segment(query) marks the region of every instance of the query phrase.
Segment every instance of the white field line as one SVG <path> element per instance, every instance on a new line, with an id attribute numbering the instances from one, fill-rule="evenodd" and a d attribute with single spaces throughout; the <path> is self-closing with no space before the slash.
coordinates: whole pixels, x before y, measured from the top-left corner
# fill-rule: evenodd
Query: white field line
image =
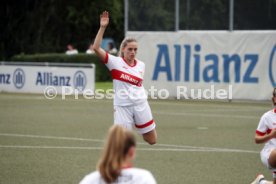
<path id="1" fill-rule="evenodd" d="M 207 113 L 209 114 L 205 113 L 207 114 L 201 113 L 193 113 L 177 112 L 173 112 L 157 111 L 153 111 L 153 114 L 165 115 L 180 116 L 188 116 L 205 117 L 213 117 L 230 118 L 235 118 L 252 119 L 259 119 L 260 117 L 261 116 L 257 116 L 249 115 L 251 116 L 241 115 L 233 115 L 217 114 L 213 114 Z"/>
<path id="2" fill-rule="evenodd" d="M 260 152 L 248 150 L 230 149 L 212 149 L 214 148 L 206 149 L 195 149 L 197 148 L 191 149 L 177 148 L 173 149 L 175 148 L 138 148 L 138 150 L 147 151 L 165 151 L 182 152 L 219 152 L 236 153 L 252 153 L 256 154 L 257 152 L 257 154 Z"/>
<path id="3" fill-rule="evenodd" d="M 201 100 L 195 100 L 194 99 L 195 103 L 191 103 L 194 101 L 189 101 L 187 104 L 185 101 L 177 100 L 166 101 L 158 100 L 150 100 L 149 103 L 153 105 L 164 105 L 185 106 L 206 107 L 211 108 L 217 108 L 218 106 L 225 109 L 241 108 L 242 110 L 243 108 L 250 109 L 254 109 L 256 110 L 266 108 L 265 106 L 267 106 L 269 110 L 270 106 L 271 108 L 270 103 L 271 105 L 270 101 L 265 101 L 258 103 L 261 105 L 259 106 L 251 105 L 249 104 L 256 104 L 256 101 L 252 100 L 252 103 L 250 101 L 248 102 L 238 102 L 238 100 L 235 100 L 239 103 L 233 102 L 226 102 L 226 101 L 219 103 L 212 103 L 217 101 L 206 101 L 206 103 L 205 104 L 203 100 L 201 104 L 200 101 Z M 240 104 L 242 103 L 247 105 L 243 107 Z M 197 103 L 198 101 L 199 103 Z"/>
<path id="4" fill-rule="evenodd" d="M 255 151 L 246 150 L 224 149 L 219 150 L 217 149 L 204 149 L 206 150 L 200 149 L 180 149 L 162 148 L 139 148 L 136 150 L 145 151 L 156 151 L 161 152 L 159 151 L 176 152 L 218 152 L 237 153 L 255 153 L 253 154 L 260 153 Z M 23 149 L 64 149 L 83 150 L 100 150 L 103 148 L 101 147 L 77 147 L 59 146 L 39 146 L 21 145 L 0 145 L 0 148 L 4 148 Z"/>
<path id="5" fill-rule="evenodd" d="M 250 150 L 232 149 L 225 148 L 203 147 L 189 146 L 181 145 L 161 144 L 157 144 L 149 148 L 138 148 L 138 150 L 145 151 L 163 151 L 184 152 L 223 152 L 250 153 L 258 153 L 260 152 Z M 16 134 L 0 133 L 0 136 L 17 137 L 33 138 L 38 139 L 49 139 L 77 141 L 78 141 L 101 142 L 102 144 L 103 140 L 95 139 L 74 138 L 70 137 L 45 136 L 35 135 Z M 65 149 L 86 150 L 99 150 L 103 148 L 99 147 L 79 147 L 57 146 L 40 146 L 20 145 L 0 145 L 0 148 L 11 148 L 32 149 Z M 143 143 L 139 143 L 138 144 L 143 145 L 147 145 L 149 144 Z M 162 148 L 157 148 L 160 147 Z"/>
<path id="6" fill-rule="evenodd" d="M 101 147 L 76 147 L 60 146 L 38 146 L 22 145 L 0 145 L 0 148 L 8 148 L 25 149 L 66 149 L 83 150 L 100 150 L 103 148 Z"/>
<path id="7" fill-rule="evenodd" d="M 264 101 L 253 101 L 255 100 L 249 101 L 244 101 L 234 100 L 233 102 L 223 101 L 215 101 L 217 100 L 211 101 L 213 100 L 207 101 L 202 101 L 205 103 L 201 104 L 197 104 L 197 103 L 192 104 L 192 100 L 188 101 L 188 103 L 187 104 L 185 100 L 180 100 L 174 99 L 176 100 L 168 100 L 170 101 L 162 100 L 149 100 L 150 105 L 151 104 L 158 105 L 166 105 L 183 106 L 183 105 L 187 106 L 206 107 L 206 106 L 210 108 L 211 107 L 216 109 L 217 111 L 217 106 L 223 107 L 229 110 L 230 108 L 230 110 L 234 108 L 233 106 L 243 109 L 245 108 L 238 104 L 242 103 L 251 105 L 251 103 L 258 104 L 258 103 L 262 106 L 253 106 L 255 105 L 250 106 L 246 106 L 246 110 L 255 109 L 255 110 L 259 109 L 261 110 L 265 108 L 265 109 L 267 108 L 262 105 L 266 106 L 267 104 L 268 108 L 266 109 L 270 109 L 269 103 L 270 105 L 270 100 Z M 27 94 L 28 95 L 20 94 L 13 95 L 7 94 L 0 94 L 0 100 L 3 99 L 18 99 L 27 100 L 31 99 L 32 100 L 49 100 L 42 94 L 33 94 L 35 95 Z M 93 100 L 93 104 L 95 102 L 105 102 L 113 104 L 112 103 L 112 99 L 86 99 L 80 94 L 78 99 L 74 99 L 74 96 L 67 96 L 66 95 L 65 100 L 71 101 L 75 101 L 77 100 L 84 101 L 88 101 Z M 59 95 L 54 99 L 59 100 L 63 100 L 65 99 L 62 99 L 62 95 Z M 199 102 L 201 100 L 195 100 L 195 102 Z M 216 104 L 211 103 L 214 102 L 220 102 Z"/>
<path id="8" fill-rule="evenodd" d="M 194 150 L 192 149 L 203 150 L 219 150 L 226 151 L 230 150 L 241 151 L 238 149 L 234 149 L 224 148 L 208 147 L 201 147 L 195 146 L 181 145 L 165 144 L 161 144 L 159 143 L 154 146 L 167 147 L 169 149 L 190 149 Z M 146 143 L 139 143 L 137 144 L 144 145 L 149 145 Z M 247 149 L 246 151 L 248 151 Z"/>
<path id="9" fill-rule="evenodd" d="M 0 133 L 0 136 L 18 137 L 20 137 L 34 138 L 45 139 L 51 139 L 66 140 L 81 141 L 98 142 L 103 142 L 103 140 L 95 139 L 78 138 L 66 137 L 49 136 L 32 135 L 24 134 L 14 134 L 4 133 Z"/>

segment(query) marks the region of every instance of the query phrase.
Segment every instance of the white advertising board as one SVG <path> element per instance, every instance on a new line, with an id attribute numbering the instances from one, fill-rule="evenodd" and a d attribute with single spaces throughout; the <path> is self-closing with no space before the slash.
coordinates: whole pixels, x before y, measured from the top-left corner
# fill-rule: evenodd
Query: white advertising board
<path id="1" fill-rule="evenodd" d="M 276 31 L 236 31 L 232 32 L 226 31 L 182 31 L 178 32 L 128 32 L 126 36 L 136 38 L 138 42 L 138 51 L 137 58 L 146 63 L 146 71 L 143 84 L 147 90 L 153 87 L 159 91 L 167 91 L 170 97 L 185 98 L 198 98 L 202 97 L 202 91 L 207 90 L 205 97 L 210 99 L 213 94 L 215 99 L 220 97 L 215 94 L 226 93 L 227 98 L 240 99 L 266 100 L 271 99 L 272 92 L 272 88 L 276 86 Z"/>
<path id="2" fill-rule="evenodd" d="M 0 65 L 0 91 L 4 92 L 27 93 L 45 93 L 46 88 L 50 87 L 58 94 L 62 94 L 62 88 L 65 87 L 71 90 L 76 90 L 80 93 L 88 90 L 90 91 L 94 91 L 95 85 L 95 65 L 93 64 L 89 67 L 69 67 L 61 66 L 63 67 L 55 66 L 36 66 L 14 65 Z"/>

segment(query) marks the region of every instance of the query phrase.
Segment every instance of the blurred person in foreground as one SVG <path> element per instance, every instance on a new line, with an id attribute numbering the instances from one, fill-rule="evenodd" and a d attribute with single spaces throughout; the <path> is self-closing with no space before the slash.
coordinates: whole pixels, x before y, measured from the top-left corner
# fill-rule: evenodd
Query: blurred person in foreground
<path id="1" fill-rule="evenodd" d="M 272 94 L 272 100 L 274 107 L 272 110 L 270 110 L 263 114 L 258 125 L 255 136 L 255 140 L 256 144 L 265 144 L 260 154 L 262 163 L 271 171 L 272 171 L 273 181 L 266 181 L 263 174 L 259 174 L 256 178 L 251 184 L 276 184 L 276 88 L 274 88 Z"/>
<path id="2" fill-rule="evenodd" d="M 100 16 L 100 27 L 94 41 L 93 49 L 101 61 L 105 62 L 104 63 L 110 71 L 113 79 L 114 97 L 113 106 L 114 104 L 114 123 L 119 124 L 127 129 L 131 129 L 135 128 L 143 136 L 144 140 L 150 144 L 155 144 L 157 140 L 156 125 L 153 119 L 152 112 L 147 100 L 147 95 L 145 90 L 142 84 L 145 70 L 145 66 L 144 62 L 140 61 L 136 57 L 138 46 L 136 39 L 132 38 L 128 38 L 123 40 L 120 47 L 119 52 L 119 57 L 113 55 L 101 48 L 101 44 L 103 37 L 105 31 L 109 23 L 109 13 L 105 10 Z"/>
<path id="3" fill-rule="evenodd" d="M 135 157 L 136 147 L 136 142 L 134 134 L 132 131 L 128 130 L 121 126 L 117 125 L 113 125 L 109 130 L 105 144 L 100 158 L 97 166 L 97 170 L 85 176 L 79 184 L 157 184 L 153 176 L 148 170 L 142 169 L 132 167 Z"/>

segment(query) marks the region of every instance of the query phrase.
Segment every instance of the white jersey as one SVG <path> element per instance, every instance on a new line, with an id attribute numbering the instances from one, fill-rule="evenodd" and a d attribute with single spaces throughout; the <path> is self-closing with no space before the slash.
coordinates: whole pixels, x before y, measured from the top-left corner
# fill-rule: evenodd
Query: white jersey
<path id="1" fill-rule="evenodd" d="M 268 134 L 274 129 L 276 129 L 276 108 L 274 109 L 269 111 L 263 114 L 263 116 L 261 118 L 258 126 L 256 132 L 258 135 L 263 136 L 266 134 Z M 268 145 L 274 145 L 272 146 L 276 147 L 276 139 L 274 138 L 272 139 L 271 139 L 265 144 Z"/>
<path id="2" fill-rule="evenodd" d="M 156 184 L 156 182 L 152 174 L 148 171 L 143 169 L 133 168 L 126 168 L 121 171 L 121 174 L 115 182 L 111 184 Z M 100 175 L 99 171 L 95 171 L 85 176 L 79 184 L 107 184 Z"/>
<path id="3" fill-rule="evenodd" d="M 114 99 L 114 105 L 122 106 L 126 106 L 135 105 L 143 103 L 147 100 L 147 96 L 145 92 L 145 90 L 142 84 L 144 72 L 145 72 L 145 65 L 142 61 L 136 60 L 134 66 L 130 66 L 122 57 L 117 57 L 110 54 L 106 53 L 106 58 L 104 62 L 105 64 L 111 72 L 111 73 L 113 80 L 113 87 L 115 92 Z"/>

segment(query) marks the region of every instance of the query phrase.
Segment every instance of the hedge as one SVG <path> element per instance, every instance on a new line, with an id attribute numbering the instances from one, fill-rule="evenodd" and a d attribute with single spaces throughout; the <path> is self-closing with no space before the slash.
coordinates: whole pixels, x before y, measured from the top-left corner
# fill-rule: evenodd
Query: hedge
<path id="1" fill-rule="evenodd" d="M 57 53 L 51 53 L 47 54 L 40 54 L 26 55 L 24 54 L 20 55 L 16 55 L 11 58 L 10 61 L 23 62 L 46 62 L 51 63 L 49 62 L 58 63 L 94 63 L 96 66 L 96 82 L 111 81 L 111 77 L 110 73 L 105 65 L 100 61 L 96 55 L 92 54 L 83 54 L 69 55 Z"/>

